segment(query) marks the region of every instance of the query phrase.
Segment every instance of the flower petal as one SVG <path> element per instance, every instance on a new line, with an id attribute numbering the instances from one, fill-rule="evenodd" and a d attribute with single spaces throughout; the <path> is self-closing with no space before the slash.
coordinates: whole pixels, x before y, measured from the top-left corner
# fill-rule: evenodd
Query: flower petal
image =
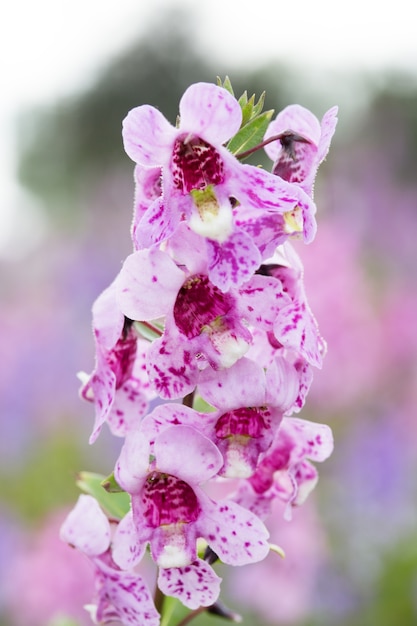
<path id="1" fill-rule="evenodd" d="M 138 251 L 127 257 L 117 279 L 118 301 L 124 315 L 133 320 L 148 321 L 164 316 L 174 305 L 178 291 L 184 281 L 184 274 L 176 265 L 168 255 L 156 249 Z"/>
<path id="2" fill-rule="evenodd" d="M 60 538 L 67 543 L 75 547 L 86 555 L 91 557 L 100 555 L 106 551 L 110 544 L 110 525 L 106 516 L 95 499 L 89 495 L 80 495 L 76 504 L 63 523 L 60 530 Z"/>
<path id="3" fill-rule="evenodd" d="M 125 437 L 129 431 L 136 425 L 140 423 L 141 418 L 146 414 L 149 404 L 146 396 L 142 393 L 140 381 L 131 378 L 124 383 L 121 388 L 117 389 L 112 407 L 107 419 L 112 434 L 119 437 Z"/>
<path id="4" fill-rule="evenodd" d="M 148 537 L 140 536 L 134 523 L 132 512 L 130 510 L 119 523 L 114 534 L 112 544 L 112 554 L 114 562 L 122 569 L 129 570 L 136 566 L 141 560 L 145 553 Z"/>
<path id="5" fill-rule="evenodd" d="M 330 145 L 331 140 L 335 131 L 337 123 L 337 119 L 338 107 L 334 106 L 325 113 L 322 119 L 321 126 L 321 136 L 320 141 L 318 147 L 317 157 L 318 163 L 321 163 L 327 155 Z"/>
<path id="6" fill-rule="evenodd" d="M 328 425 L 292 417 L 283 419 L 278 435 L 277 441 L 281 440 L 280 433 L 285 434 L 284 438 L 289 436 L 291 442 L 291 464 L 307 458 L 313 461 L 322 462 L 326 460 L 331 454 L 333 450 L 333 437 L 331 429 Z"/>
<path id="7" fill-rule="evenodd" d="M 170 427 L 156 437 L 154 448 L 157 464 L 159 470 L 178 477 L 191 485 L 196 485 L 216 475 L 224 462 L 221 454 L 213 442 L 191 427 L 179 425 Z"/>
<path id="8" fill-rule="evenodd" d="M 238 566 L 256 562 L 265 558 L 269 552 L 268 538 L 269 534 L 263 522 L 255 515 L 234 502 L 223 500 L 213 505 L 205 514 L 200 522 L 201 534 L 208 542 L 211 547 L 224 563 Z"/>
<path id="9" fill-rule="evenodd" d="M 158 586 L 165 595 L 174 597 L 181 601 L 185 606 L 191 609 L 196 609 L 201 606 L 209 606 L 215 602 L 219 596 L 221 579 L 216 574 L 210 565 L 201 559 L 197 559 L 188 566 L 178 568 L 160 569 L 158 580 Z"/>
<path id="10" fill-rule="evenodd" d="M 267 403 L 279 408 L 284 412 L 292 407 L 298 396 L 300 387 L 299 376 L 294 366 L 285 358 L 277 356 L 268 368 L 266 373 Z"/>
<path id="11" fill-rule="evenodd" d="M 232 367 L 224 370 L 218 371 L 207 369 L 200 374 L 198 389 L 201 396 L 211 405 L 224 411 L 240 407 L 261 406 L 266 403 L 266 383 L 263 368 L 253 361 L 242 356 Z"/>
<path id="12" fill-rule="evenodd" d="M 298 299 L 293 302 L 282 309 L 277 318 L 274 325 L 274 333 L 276 338 L 287 348 L 295 350 L 311 364 L 319 368 L 322 368 L 323 358 L 326 351 L 326 344 L 319 332 L 317 322 L 312 314 L 307 302 Z"/>
<path id="13" fill-rule="evenodd" d="M 290 131 L 303 137 L 317 147 L 319 143 L 321 133 L 320 122 L 314 114 L 303 106 L 296 104 L 285 107 L 270 124 L 265 135 L 264 139 Z M 281 142 L 277 140 L 266 145 L 264 149 L 270 158 L 275 161 L 282 149 Z"/>
<path id="14" fill-rule="evenodd" d="M 124 626 L 136 626 L 141 623 L 147 626 L 160 626 L 160 616 L 155 607 L 149 590 L 143 579 L 137 573 L 120 571 L 107 567 L 103 563 L 99 563 L 98 579 L 99 599 L 96 614 L 97 623 L 121 622 Z"/>
<path id="15" fill-rule="evenodd" d="M 123 129 L 122 133 L 125 151 L 131 159 L 140 165 L 147 167 L 163 166 L 168 163 L 171 156 L 171 151 L 178 131 L 170 124 L 159 110 L 149 105 L 143 105 L 130 110 L 123 122 Z"/>
<path id="16" fill-rule="evenodd" d="M 243 232 L 236 231 L 225 242 L 219 243 L 216 241 L 208 240 L 207 244 L 208 256 L 208 273 L 211 282 L 224 292 L 228 291 L 232 286 L 239 286 L 250 278 L 261 263 L 261 254 L 249 235 Z"/>
<path id="17" fill-rule="evenodd" d="M 184 405 L 173 402 L 174 403 L 166 403 L 158 406 L 148 415 L 144 418 L 141 424 L 141 431 L 145 433 L 152 445 L 156 436 L 167 428 L 176 425 L 176 426 L 183 425 L 192 427 L 202 432 L 205 422 L 209 420 L 210 415 L 202 414 Z"/>
<path id="18" fill-rule="evenodd" d="M 180 112 L 180 130 L 196 135 L 214 145 L 221 145 L 237 133 L 240 127 L 242 116 L 240 105 L 234 97 L 225 89 L 210 83 L 201 82 L 192 85 L 187 89 L 181 99 L 179 108 Z"/>
<path id="19" fill-rule="evenodd" d="M 182 397 L 193 391 L 197 381 L 199 372 L 197 362 L 194 351 L 192 352 L 188 349 L 193 341 L 177 343 L 173 337 L 169 336 L 165 333 L 161 339 L 155 340 L 151 345 L 149 351 L 149 378 L 152 385 L 155 390 L 162 398 L 173 399 Z"/>
<path id="20" fill-rule="evenodd" d="M 117 301 L 117 297 L 116 280 L 101 293 L 95 301 L 92 308 L 93 320 L 93 328 L 96 341 L 102 349 L 110 350 L 115 346 L 121 335 L 124 323 L 124 316 L 119 307 Z"/>
<path id="21" fill-rule="evenodd" d="M 139 492 L 148 472 L 150 447 L 146 438 L 141 431 L 134 430 L 128 433 L 116 464 L 115 469 L 115 477 L 120 486 L 128 492 L 132 494 Z"/>

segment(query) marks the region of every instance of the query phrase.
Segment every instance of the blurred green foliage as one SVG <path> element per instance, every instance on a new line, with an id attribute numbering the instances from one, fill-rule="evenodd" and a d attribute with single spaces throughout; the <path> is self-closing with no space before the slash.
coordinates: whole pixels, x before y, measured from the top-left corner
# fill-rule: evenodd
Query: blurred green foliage
<path id="1" fill-rule="evenodd" d="M 76 219 L 77 200 L 95 180 L 100 179 L 111 168 L 132 169 L 132 165 L 124 151 L 121 138 L 121 124 L 129 109 L 144 103 L 158 107 L 174 125 L 178 114 L 178 104 L 182 94 L 191 83 L 200 81 L 215 82 L 217 74 L 224 77 L 231 68 L 215 66 L 194 49 L 189 36 L 189 26 L 187 16 L 174 10 L 165 24 L 175 23 L 177 28 L 158 28 L 158 37 L 154 36 L 153 29 L 142 39 L 113 61 L 98 76 L 96 82 L 83 92 L 43 110 L 31 111 L 22 115 L 18 129 L 20 156 L 19 177 L 22 184 L 39 197 L 53 218 Z M 290 76 L 282 66 L 249 73 L 238 67 L 230 76 L 237 98 L 245 91 L 259 97 L 268 84 L 266 107 L 278 109 L 287 104 Z"/>

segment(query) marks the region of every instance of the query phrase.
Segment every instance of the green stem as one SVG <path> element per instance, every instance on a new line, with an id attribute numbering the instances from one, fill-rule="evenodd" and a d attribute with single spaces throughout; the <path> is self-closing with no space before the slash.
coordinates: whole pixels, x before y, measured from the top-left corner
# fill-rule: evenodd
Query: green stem
<path id="1" fill-rule="evenodd" d="M 160 587 L 156 586 L 154 597 L 154 602 L 156 610 L 160 613 L 161 617 L 163 612 L 163 607 L 165 599 L 166 596 L 163 593 L 159 588 Z"/>
<path id="2" fill-rule="evenodd" d="M 192 391 L 192 392 L 185 396 L 182 403 L 183 405 L 191 408 L 193 407 L 194 397 L 195 391 Z"/>
<path id="3" fill-rule="evenodd" d="M 235 155 L 237 159 L 241 159 L 245 158 L 250 155 L 262 148 L 266 145 L 274 141 L 280 140 L 282 135 L 281 134 L 279 135 L 275 135 L 263 141 L 259 144 L 258 145 L 243 152 Z"/>
<path id="4" fill-rule="evenodd" d="M 179 626 L 185 626 L 191 622 L 197 616 L 205 611 L 206 611 L 206 607 L 199 607 L 199 608 L 192 611 L 176 625 Z"/>
<path id="5" fill-rule="evenodd" d="M 236 159 L 243 159 L 257 151 L 270 143 L 274 141 L 280 140 L 290 137 L 293 141 L 297 141 L 303 143 L 308 143 L 308 140 L 300 135 L 295 134 L 290 131 L 286 131 L 284 132 L 270 137 L 262 142 L 256 146 L 245 151 L 235 155 Z"/>

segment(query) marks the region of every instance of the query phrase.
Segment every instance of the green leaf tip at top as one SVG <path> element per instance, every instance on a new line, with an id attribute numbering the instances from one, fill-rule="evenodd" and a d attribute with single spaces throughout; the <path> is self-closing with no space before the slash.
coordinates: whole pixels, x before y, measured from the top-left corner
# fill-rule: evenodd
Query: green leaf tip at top
<path id="1" fill-rule="evenodd" d="M 246 125 L 241 127 L 237 134 L 230 140 L 227 147 L 235 156 L 239 157 L 239 154 L 250 150 L 262 142 L 264 136 L 274 112 L 273 110 L 269 110 L 252 119 Z"/>
<path id="2" fill-rule="evenodd" d="M 242 119 L 240 128 L 236 135 L 230 140 L 227 146 L 230 151 L 237 157 L 241 154 L 256 148 L 262 141 L 270 121 L 274 113 L 274 109 L 263 112 L 263 108 L 265 103 L 265 91 L 261 94 L 257 101 L 254 93 L 249 99 L 246 89 L 238 100 L 242 113 Z M 227 75 L 224 80 L 217 76 L 217 85 L 224 88 L 234 96 L 234 91 L 232 87 L 230 79 Z M 241 157 L 246 158 L 246 154 Z"/>
<path id="3" fill-rule="evenodd" d="M 94 497 L 103 509 L 111 518 L 122 519 L 130 508 L 130 496 L 119 487 L 116 482 L 113 475 L 106 477 L 100 474 L 84 471 L 78 475 L 76 483 L 79 488 L 85 493 Z"/>
<path id="4" fill-rule="evenodd" d="M 231 82 L 228 76 L 225 77 L 224 82 L 218 75 L 217 77 L 217 84 L 219 87 L 223 87 L 225 89 L 233 96 L 234 96 L 234 90 L 233 90 Z"/>

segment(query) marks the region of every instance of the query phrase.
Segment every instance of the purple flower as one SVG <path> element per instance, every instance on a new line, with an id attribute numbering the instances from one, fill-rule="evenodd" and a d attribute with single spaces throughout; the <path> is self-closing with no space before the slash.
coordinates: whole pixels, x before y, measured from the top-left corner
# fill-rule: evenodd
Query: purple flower
<path id="1" fill-rule="evenodd" d="M 125 626 L 131 626 L 144 622 L 153 626 L 159 626 L 159 615 L 155 608 L 149 591 L 141 576 L 133 571 L 121 571 L 113 561 L 109 552 L 111 532 L 109 521 L 94 498 L 88 495 L 80 495 L 75 507 L 69 514 L 61 527 L 60 535 L 62 540 L 75 547 L 90 558 L 95 568 L 96 594 L 96 603 L 89 607 L 93 618 L 96 623 L 106 623 L 110 621 L 118 620 Z"/>
<path id="2" fill-rule="evenodd" d="M 134 172 L 135 187 L 134 208 L 133 218 L 131 228 L 131 234 L 134 248 L 138 249 L 142 247 L 138 241 L 138 227 L 145 213 L 154 202 L 161 198 L 162 190 L 162 172 L 160 167 L 148 168 L 136 165 Z M 146 238 L 146 230 L 141 234 L 142 238 Z"/>
<path id="3" fill-rule="evenodd" d="M 153 412 L 144 419 L 141 427 L 152 442 L 159 433 L 172 426 L 180 424 L 190 426 L 203 434 L 215 443 L 223 456 L 223 465 L 219 471 L 219 475 L 231 478 L 238 477 L 248 477 L 255 471 L 260 455 L 269 448 L 286 409 L 292 405 L 298 392 L 298 375 L 294 368 L 283 359 L 277 359 L 267 371 L 254 362 L 243 357 L 229 369 L 219 372 L 208 369 L 203 372 L 200 378 L 198 390 L 201 396 L 217 410 L 207 413 L 201 413 L 183 405 L 172 403 L 156 407 Z"/>
<path id="4" fill-rule="evenodd" d="M 130 568 L 140 560 L 146 547 L 150 543 L 152 558 L 162 569 L 183 568 L 197 562 L 196 542 L 199 537 L 204 539 L 225 564 L 242 565 L 263 559 L 269 551 L 268 533 L 262 522 L 253 514 L 233 502 L 224 500 L 216 502 L 208 497 L 200 485 L 216 476 L 223 463 L 222 455 L 212 441 L 193 428 L 181 424 L 167 428 L 157 435 L 152 446 L 148 438 L 141 431 L 128 434 L 115 468 L 115 475 L 119 484 L 131 494 L 132 509 L 119 524 L 114 541 L 114 559 L 123 568 Z"/>
<path id="5" fill-rule="evenodd" d="M 290 301 L 287 305 L 282 307 L 274 323 L 273 335 L 285 348 L 293 350 L 303 358 L 307 363 L 320 368 L 327 348 L 324 340 L 320 335 L 317 322 L 309 306 L 305 292 L 303 279 L 304 275 L 304 270 L 301 260 L 291 245 L 287 242 L 281 247 L 279 252 L 276 256 L 277 264 L 265 265 L 265 273 L 279 279 L 283 286 L 283 291 L 290 297 Z"/>
<path id="6" fill-rule="evenodd" d="M 252 340 L 248 325 L 258 326 L 272 332 L 279 309 L 291 301 L 282 291 L 282 284 L 277 278 L 255 275 L 239 289 L 232 289 L 226 294 L 210 282 L 206 272 L 207 266 L 203 255 L 195 247 L 195 236 L 184 224 L 183 229 L 185 248 L 180 248 L 173 244 L 169 249 L 174 259 L 168 253 L 154 248 L 135 252 L 127 258 L 117 279 L 118 301 L 123 312 L 130 320 L 149 321 L 165 316 L 165 329 L 161 338 L 153 342 L 148 352 L 148 371 L 151 382 L 158 393 L 165 398 L 176 398 L 191 392 L 197 383 L 200 371 L 209 365 L 214 369 L 230 368 L 247 350 Z"/>
<path id="7" fill-rule="evenodd" d="M 333 439 L 331 429 L 326 425 L 307 421 L 292 417 L 284 417 L 278 430 L 273 443 L 258 465 L 256 472 L 239 487 L 238 494 L 236 501 L 247 507 L 263 517 L 269 512 L 270 504 L 273 499 L 278 498 L 287 503 L 286 514 L 287 519 L 291 517 L 291 507 L 301 505 L 316 485 L 318 478 L 317 470 L 310 461 L 322 462 L 329 457 L 333 449 Z"/>
<path id="8" fill-rule="evenodd" d="M 95 424 L 90 439 L 90 443 L 94 442 L 98 436 L 103 424 L 107 421 L 112 433 L 117 436 L 125 436 L 126 432 L 145 415 L 148 409 L 149 400 L 154 397 L 147 379 L 145 361 L 148 345 L 146 341 L 139 339 L 131 321 L 124 316 L 119 307 L 116 298 L 115 282 L 102 292 L 93 305 L 93 328 L 96 346 L 96 362 L 94 370 L 84 383 L 80 391 L 82 398 L 94 402 L 96 413 Z"/>
<path id="9" fill-rule="evenodd" d="M 280 135 L 280 141 L 271 142 L 265 146 L 265 151 L 274 162 L 273 173 L 287 181 L 299 184 L 308 194 L 312 195 L 314 181 L 319 165 L 327 155 L 337 122 L 337 107 L 333 107 L 326 112 L 321 122 L 307 109 L 297 104 L 288 106 L 279 113 L 275 120 L 270 123 L 264 138 L 264 140 L 276 135 Z"/>
<path id="10" fill-rule="evenodd" d="M 294 230 L 303 232 L 306 240 L 311 240 L 315 234 L 314 204 L 302 189 L 256 167 L 241 164 L 223 145 L 240 127 L 242 116 L 240 106 L 236 99 L 224 89 L 207 83 L 196 83 L 187 89 L 180 102 L 180 119 L 178 128 L 174 128 L 158 110 L 148 105 L 142 105 L 130 111 L 123 123 L 124 146 L 127 153 L 140 167 L 162 168 L 162 193 L 149 206 L 145 213 L 137 211 L 133 228 L 138 249 L 160 243 L 174 234 L 181 221 L 185 220 L 192 230 L 203 237 L 209 264 L 208 270 L 211 281 L 225 292 L 231 283 L 240 285 L 260 264 L 265 241 L 259 234 L 259 221 L 271 214 L 280 214 L 275 221 L 274 243 L 293 233 L 293 213 L 302 213 L 302 219 Z M 250 228 L 242 225 L 242 216 L 249 211 L 253 223 Z"/>

